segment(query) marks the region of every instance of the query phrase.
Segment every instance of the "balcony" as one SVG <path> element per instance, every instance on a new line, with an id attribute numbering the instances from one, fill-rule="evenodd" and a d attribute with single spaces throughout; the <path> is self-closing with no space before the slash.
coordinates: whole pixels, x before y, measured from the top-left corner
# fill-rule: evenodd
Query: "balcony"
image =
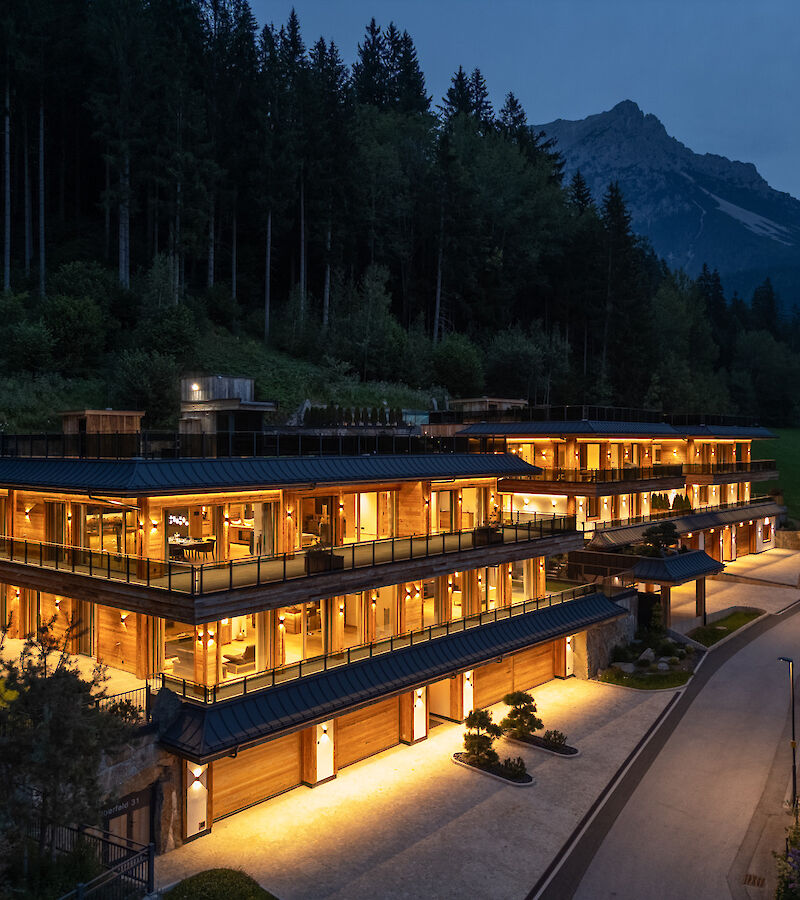
<path id="1" fill-rule="evenodd" d="M 754 460 L 750 461 L 739 461 L 708 463 L 692 463 L 683 465 L 687 483 L 700 485 L 713 484 L 725 484 L 746 481 L 764 481 L 777 480 L 779 476 L 776 460 Z"/>
<path id="2" fill-rule="evenodd" d="M 195 564 L 172 560 L 157 560 L 6 537 L 0 538 L 0 581 L 85 599 L 134 611 L 200 624 L 224 616 L 239 615 L 307 600 L 311 596 L 326 597 L 513 561 L 577 549 L 583 542 L 574 516 L 543 516 L 523 524 L 436 534 L 415 535 L 283 554 Z"/>
<path id="3" fill-rule="evenodd" d="M 355 663 L 459 633 L 481 626 L 559 606 L 581 598 L 598 594 L 597 584 L 587 584 L 569 590 L 495 609 L 414 631 L 328 653 L 272 669 L 227 680 L 217 685 L 208 686 L 167 674 L 161 674 L 150 680 L 151 689 L 168 688 L 178 694 L 182 699 L 201 704 L 216 704 Z"/>
<path id="4" fill-rule="evenodd" d="M 646 491 L 680 489 L 685 486 L 684 467 L 679 464 L 655 464 L 650 466 L 627 466 L 622 468 L 592 469 L 566 468 L 543 468 L 538 474 L 531 476 L 499 479 L 498 491 L 508 493 L 553 493 L 594 497 Z"/>

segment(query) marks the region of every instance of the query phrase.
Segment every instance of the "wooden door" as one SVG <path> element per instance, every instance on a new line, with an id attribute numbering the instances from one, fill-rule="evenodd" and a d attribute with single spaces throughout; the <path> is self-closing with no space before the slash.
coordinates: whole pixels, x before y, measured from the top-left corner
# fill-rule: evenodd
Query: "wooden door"
<path id="1" fill-rule="evenodd" d="M 399 727 L 399 699 L 395 697 L 339 717 L 335 722 L 336 762 L 339 769 L 398 744 L 400 740 Z"/>
<path id="2" fill-rule="evenodd" d="M 240 752 L 235 758 L 225 757 L 213 762 L 212 783 L 213 811 L 215 820 L 292 788 L 301 783 L 301 742 L 300 733 L 295 733 Z"/>
<path id="3" fill-rule="evenodd" d="M 513 664 L 510 657 L 498 663 L 491 663 L 474 670 L 474 708 L 479 709 L 498 702 L 508 693 L 513 690 Z"/>
<path id="4" fill-rule="evenodd" d="M 555 677 L 554 641 L 530 649 L 514 655 L 514 690 L 520 690 L 524 691 L 550 680 Z"/>

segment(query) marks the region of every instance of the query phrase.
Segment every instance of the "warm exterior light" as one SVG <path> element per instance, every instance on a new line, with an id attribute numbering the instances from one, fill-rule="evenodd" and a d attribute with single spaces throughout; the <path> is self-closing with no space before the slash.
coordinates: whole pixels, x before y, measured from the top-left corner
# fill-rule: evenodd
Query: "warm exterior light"
<path id="1" fill-rule="evenodd" d="M 764 524 L 768 525 L 770 524 L 770 520 L 769 517 L 766 517 L 764 521 Z"/>
<path id="2" fill-rule="evenodd" d="M 193 391 L 197 391 L 201 388 L 200 387 L 198 383 L 194 382 L 191 386 L 191 390 Z"/>
<path id="3" fill-rule="evenodd" d="M 286 517 L 289 519 L 293 518 L 292 517 L 293 510 L 290 508 L 286 510 Z"/>
<path id="4" fill-rule="evenodd" d="M 693 534 L 691 532 L 687 534 L 687 538 L 692 538 Z"/>
<path id="5" fill-rule="evenodd" d="M 32 507 L 29 507 L 25 509 L 25 515 L 26 519 L 30 520 L 30 514 Z"/>
<path id="6" fill-rule="evenodd" d="M 67 521 L 71 521 L 72 519 L 72 513 L 67 513 Z"/>

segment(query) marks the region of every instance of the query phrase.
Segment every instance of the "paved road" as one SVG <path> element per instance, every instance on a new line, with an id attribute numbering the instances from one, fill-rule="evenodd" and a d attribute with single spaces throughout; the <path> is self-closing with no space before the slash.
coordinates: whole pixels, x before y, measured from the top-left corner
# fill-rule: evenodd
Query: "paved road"
<path id="1" fill-rule="evenodd" d="M 616 798 L 618 804 L 593 824 L 594 843 L 589 833 L 577 847 L 544 897 L 573 896 L 578 900 L 624 899 L 658 896 L 661 900 L 732 897 L 727 875 L 742 865 L 737 856 L 767 786 L 771 769 L 780 778 L 781 753 L 776 754 L 788 717 L 788 678 L 786 666 L 777 662 L 778 655 L 793 655 L 800 660 L 800 618 L 795 607 L 768 629 L 769 619 L 754 626 L 761 634 L 745 644 L 746 633 L 709 656 L 694 681 L 692 692 L 672 714 L 677 723 L 670 735 L 669 717 L 665 723 L 667 737 L 650 750 L 650 758 L 642 761 L 630 795 Z M 789 779 L 791 754 L 787 744 L 785 752 L 785 785 Z M 715 670 L 710 678 L 701 678 L 705 666 Z"/>

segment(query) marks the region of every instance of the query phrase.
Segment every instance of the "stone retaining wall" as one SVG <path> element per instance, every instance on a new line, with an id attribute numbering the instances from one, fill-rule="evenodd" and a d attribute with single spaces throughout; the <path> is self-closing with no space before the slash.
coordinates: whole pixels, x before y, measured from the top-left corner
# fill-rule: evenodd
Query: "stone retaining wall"
<path id="1" fill-rule="evenodd" d="M 800 531 L 778 529 L 774 532 L 775 538 L 775 547 L 781 549 L 800 550 Z"/>
<path id="2" fill-rule="evenodd" d="M 182 844 L 181 799 L 181 771 L 179 758 L 160 747 L 156 730 L 147 727 L 122 750 L 112 755 L 104 757 L 99 777 L 101 792 L 117 800 L 155 785 L 152 802 L 156 805 L 153 811 L 154 832 L 153 837 L 157 853 L 164 853 Z"/>

